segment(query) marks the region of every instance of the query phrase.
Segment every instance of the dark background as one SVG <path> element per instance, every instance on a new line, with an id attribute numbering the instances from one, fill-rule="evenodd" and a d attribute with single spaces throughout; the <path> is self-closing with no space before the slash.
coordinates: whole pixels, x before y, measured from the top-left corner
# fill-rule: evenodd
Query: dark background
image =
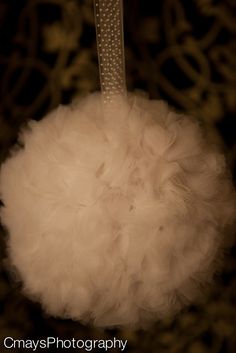
<path id="1" fill-rule="evenodd" d="M 164 99 L 177 109 L 183 112 L 192 114 L 203 121 L 213 142 L 222 146 L 235 179 L 236 165 L 236 21 L 236 0 L 164 0 L 160 1 L 140 0 L 124 0 L 127 85 L 129 90 L 139 89 L 147 91 L 151 98 Z M 38 120 L 60 103 L 68 103 L 76 97 L 98 89 L 99 83 L 92 0 L 0 0 L 0 161 L 4 160 L 10 147 L 14 144 L 20 127 L 30 119 Z M 48 336 L 56 336 L 63 338 L 105 339 L 114 337 L 128 339 L 128 352 L 205 353 L 236 353 L 236 303 L 235 251 L 233 247 L 225 260 L 222 272 L 217 278 L 215 284 L 208 291 L 206 296 L 189 309 L 179 314 L 175 319 L 158 323 L 148 331 L 112 330 L 104 331 L 83 326 L 69 320 L 58 320 L 47 316 L 41 312 L 40 306 L 23 297 L 19 287 L 8 274 L 4 260 L 5 254 L 5 231 L 1 229 L 0 246 L 1 257 L 0 268 L 0 352 L 4 351 L 2 347 L 2 339 L 7 336 L 36 339 Z"/>

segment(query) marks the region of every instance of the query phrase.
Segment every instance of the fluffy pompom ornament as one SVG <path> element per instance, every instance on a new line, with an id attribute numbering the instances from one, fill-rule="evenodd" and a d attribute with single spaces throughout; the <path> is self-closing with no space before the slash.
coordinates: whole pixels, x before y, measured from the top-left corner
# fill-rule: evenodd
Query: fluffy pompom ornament
<path id="1" fill-rule="evenodd" d="M 54 316 L 70 318 L 104 327 L 122 325 L 140 327 L 179 310 L 185 303 L 192 301 L 199 289 L 214 274 L 214 266 L 224 243 L 223 233 L 232 222 L 235 210 L 232 185 L 228 177 L 224 157 L 208 145 L 198 124 L 191 118 L 173 113 L 164 102 L 151 100 L 133 94 L 126 96 L 114 95 L 111 105 L 104 110 L 104 94 L 92 94 L 69 107 L 61 106 L 39 122 L 29 122 L 29 128 L 22 132 L 20 139 L 24 147 L 13 154 L 2 166 L 0 178 L 0 190 L 4 206 L 1 210 L 1 220 L 10 233 L 8 244 L 10 260 L 21 276 L 26 294 L 41 303 L 46 311 Z"/>

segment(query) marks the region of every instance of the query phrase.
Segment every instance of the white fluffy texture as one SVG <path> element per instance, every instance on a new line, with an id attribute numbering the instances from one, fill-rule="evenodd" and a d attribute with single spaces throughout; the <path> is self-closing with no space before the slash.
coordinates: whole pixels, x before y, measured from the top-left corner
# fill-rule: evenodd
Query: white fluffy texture
<path id="1" fill-rule="evenodd" d="M 1 219 L 10 232 L 8 245 L 11 262 L 18 270 L 23 281 L 25 293 L 41 303 L 47 312 L 58 317 L 67 317 L 100 326 L 129 325 L 139 327 L 178 310 L 194 298 L 197 290 L 212 274 L 215 261 L 224 240 L 222 233 L 232 221 L 235 212 L 232 185 L 227 176 L 224 157 L 210 148 L 206 143 L 200 128 L 193 120 L 170 111 L 163 101 L 151 101 L 145 98 L 132 95 L 125 102 L 117 102 L 118 108 L 106 117 L 102 114 L 101 96 L 95 93 L 70 106 L 60 106 L 39 122 L 30 121 L 30 128 L 23 131 L 21 138 L 24 148 L 14 153 L 2 166 L 0 188 L 4 206 L 1 211 Z"/>

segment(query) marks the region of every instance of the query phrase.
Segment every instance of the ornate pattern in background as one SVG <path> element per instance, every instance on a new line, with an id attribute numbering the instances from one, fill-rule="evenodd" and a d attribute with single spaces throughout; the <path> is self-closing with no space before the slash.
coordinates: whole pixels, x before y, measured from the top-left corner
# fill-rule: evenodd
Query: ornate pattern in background
<path id="1" fill-rule="evenodd" d="M 158 1 L 124 0 L 127 85 L 130 90 L 137 89 L 148 91 L 150 97 L 166 99 L 177 109 L 195 115 L 205 123 L 214 141 L 223 145 L 233 169 L 236 170 L 236 124 L 235 120 L 236 104 L 236 0 L 166 0 Z M 10 146 L 15 142 L 20 126 L 30 119 L 39 119 L 49 111 L 60 103 L 68 103 L 77 97 L 98 89 L 99 85 L 93 5 L 93 0 L 0 0 L 0 160 L 4 159 Z M 234 249 L 225 263 L 223 274 L 205 298 L 190 310 L 180 314 L 172 321 L 160 322 L 149 332 L 109 331 L 101 331 L 84 327 L 71 321 L 59 320 L 45 317 L 38 306 L 30 302 L 21 295 L 18 287 L 9 277 L 3 261 L 0 262 L 0 338 L 11 335 L 17 338 L 41 337 L 48 335 L 69 338 L 108 338 L 114 335 L 128 339 L 129 352 L 206 353 L 232 353 L 236 351 L 235 337 L 236 317 L 235 303 L 236 297 L 235 262 L 233 258 Z M 0 241 L 1 258 L 5 256 L 3 234 Z"/>

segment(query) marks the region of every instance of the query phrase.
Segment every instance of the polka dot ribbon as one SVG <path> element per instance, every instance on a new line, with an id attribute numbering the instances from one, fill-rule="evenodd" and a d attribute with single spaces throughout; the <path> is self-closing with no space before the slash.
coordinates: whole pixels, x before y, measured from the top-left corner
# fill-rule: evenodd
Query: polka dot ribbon
<path id="1" fill-rule="evenodd" d="M 124 48 L 123 25 L 123 8 L 122 0 L 94 0 L 96 31 L 100 77 L 101 89 L 105 103 L 112 102 L 114 95 L 126 95 L 125 71 Z"/>

